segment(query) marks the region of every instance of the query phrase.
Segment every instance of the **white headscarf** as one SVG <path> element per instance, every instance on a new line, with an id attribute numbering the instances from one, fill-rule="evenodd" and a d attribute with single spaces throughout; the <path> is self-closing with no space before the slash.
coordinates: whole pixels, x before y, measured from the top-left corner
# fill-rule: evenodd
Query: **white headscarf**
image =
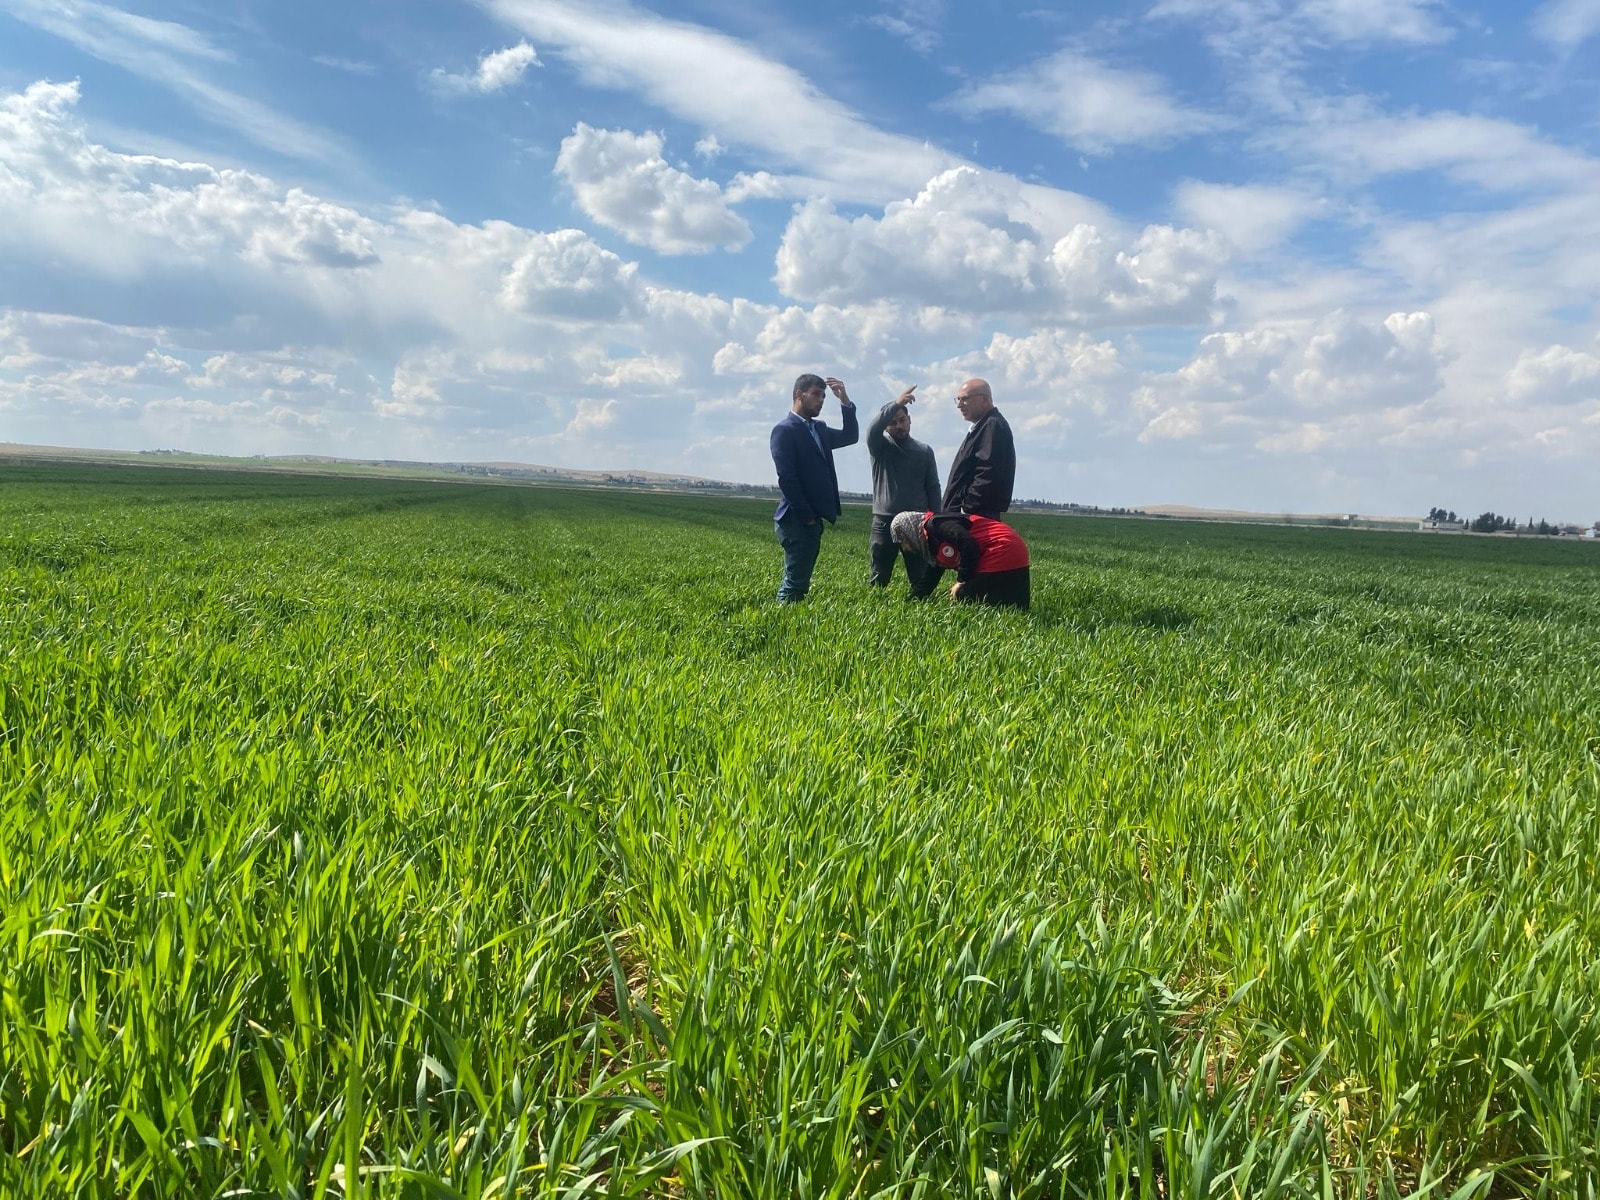
<path id="1" fill-rule="evenodd" d="M 911 511 L 898 513 L 893 519 L 890 526 L 891 535 L 897 543 L 911 545 L 925 561 L 932 562 L 923 525 L 925 513 Z"/>

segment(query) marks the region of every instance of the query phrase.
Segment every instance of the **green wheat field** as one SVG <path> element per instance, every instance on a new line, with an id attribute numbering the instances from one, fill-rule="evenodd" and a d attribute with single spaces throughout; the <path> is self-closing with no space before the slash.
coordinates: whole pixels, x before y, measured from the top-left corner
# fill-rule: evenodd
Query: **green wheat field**
<path id="1" fill-rule="evenodd" d="M 1600 1190 L 1600 547 L 1588 544 L 1019 515 L 1035 561 L 1033 612 L 971 610 L 867 588 L 864 510 L 828 534 L 812 598 L 780 610 L 770 502 L 621 492 L 38 463 L 0 467 L 0 1191 L 4 1197 L 1144 1197 L 1595 1197 Z"/>

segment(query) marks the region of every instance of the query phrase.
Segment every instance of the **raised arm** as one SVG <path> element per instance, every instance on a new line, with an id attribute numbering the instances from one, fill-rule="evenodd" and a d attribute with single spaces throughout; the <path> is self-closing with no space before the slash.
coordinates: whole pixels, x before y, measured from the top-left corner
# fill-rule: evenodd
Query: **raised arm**
<path id="1" fill-rule="evenodd" d="M 892 446 L 884 435 L 887 427 L 899 405 L 899 401 L 890 401 L 883 406 L 869 424 L 867 434 L 867 448 L 870 456 L 875 459 L 884 458 Z"/>
<path id="2" fill-rule="evenodd" d="M 849 403 L 847 397 L 841 397 L 841 411 L 842 429 L 836 430 L 823 424 L 820 428 L 830 448 L 837 448 L 853 444 L 859 439 L 859 428 L 857 410 L 853 403 Z"/>

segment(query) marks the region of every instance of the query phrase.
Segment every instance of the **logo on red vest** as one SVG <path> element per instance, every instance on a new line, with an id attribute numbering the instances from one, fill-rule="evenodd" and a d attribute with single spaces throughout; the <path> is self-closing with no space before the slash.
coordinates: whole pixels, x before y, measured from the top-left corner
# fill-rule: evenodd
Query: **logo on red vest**
<path id="1" fill-rule="evenodd" d="M 953 545 L 946 544 L 939 547 L 937 555 L 941 562 L 952 562 L 958 557 L 956 549 Z"/>

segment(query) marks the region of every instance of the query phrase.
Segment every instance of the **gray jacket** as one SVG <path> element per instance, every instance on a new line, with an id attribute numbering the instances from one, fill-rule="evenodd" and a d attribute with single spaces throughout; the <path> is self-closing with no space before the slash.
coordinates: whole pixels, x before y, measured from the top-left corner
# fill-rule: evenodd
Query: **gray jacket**
<path id="1" fill-rule="evenodd" d="M 870 458 L 873 487 L 873 514 L 882 515 L 910 511 L 926 512 L 938 510 L 940 495 L 939 478 L 932 447 L 910 437 L 897 443 L 884 432 L 899 405 L 892 400 L 882 408 L 867 429 L 866 443 Z"/>

